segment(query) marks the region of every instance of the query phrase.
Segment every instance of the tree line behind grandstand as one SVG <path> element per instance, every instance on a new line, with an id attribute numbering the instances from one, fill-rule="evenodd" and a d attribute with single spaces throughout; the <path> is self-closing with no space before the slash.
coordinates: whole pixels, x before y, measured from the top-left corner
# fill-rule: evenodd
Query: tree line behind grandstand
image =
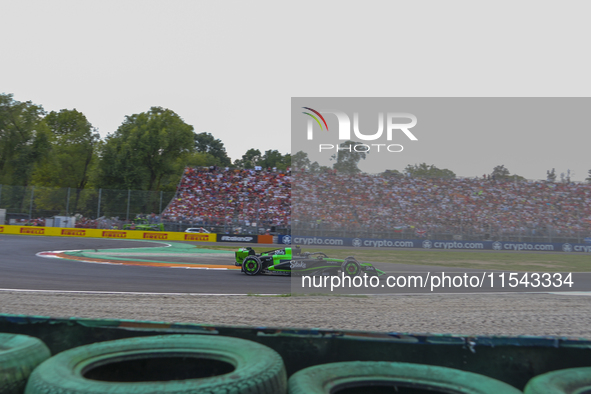
<path id="1" fill-rule="evenodd" d="M 388 170 L 378 175 L 361 174 L 357 165 L 365 156 L 356 152 L 343 151 L 333 158 L 333 167 L 326 167 L 310 161 L 306 153 L 282 154 L 275 149 L 261 153 L 257 148 L 249 148 L 242 157 L 233 161 L 228 157 L 223 142 L 209 133 L 197 133 L 172 110 L 154 107 L 145 112 L 127 116 L 117 130 L 101 140 L 97 131 L 81 112 L 74 109 L 48 112 L 30 102 L 18 102 L 9 94 L 0 94 L 0 205 L 13 213 L 28 213 L 28 218 L 79 213 L 88 224 L 100 216 L 128 222 L 138 215 L 186 225 L 231 227 L 235 229 L 256 227 L 289 229 L 293 224 L 316 232 L 355 231 L 392 231 L 422 235 L 435 231 L 476 234 L 486 238 L 494 233 L 547 234 L 568 234 L 587 230 L 588 198 L 583 185 L 571 182 L 569 173 L 557 175 L 554 169 L 546 169 L 546 181 L 530 182 L 500 165 L 478 179 L 458 178 L 453 171 L 425 163 L 407 165 L 403 171 Z M 291 201 L 291 170 L 301 173 L 307 190 L 302 199 Z M 341 187 L 352 175 L 365 189 L 353 195 Z M 292 215 L 291 205 L 299 202 L 305 201 L 303 210 Z M 374 182 L 381 182 L 390 188 L 377 189 Z M 331 187 L 340 198 L 329 195 Z M 310 184 L 317 177 L 323 184 Z M 527 193 L 520 201 L 518 193 Z M 591 184 L 591 170 L 586 182 Z M 391 188 L 406 189 L 401 192 Z M 525 214 L 518 213 L 523 207 Z"/>
<path id="2" fill-rule="evenodd" d="M 144 113 L 128 115 L 117 129 L 102 139 L 84 114 L 75 109 L 46 112 L 41 105 L 16 101 L 11 94 L 2 93 L 0 99 L 0 184 L 18 186 L 68 187 L 72 189 L 98 188 L 128 190 L 174 191 L 185 167 L 215 166 L 242 169 L 253 169 L 257 167 L 285 171 L 291 167 L 307 169 L 311 171 L 335 170 L 341 173 L 359 173 L 357 165 L 365 157 L 363 152 L 341 152 L 330 169 L 310 162 L 305 152 L 298 152 L 292 156 L 288 153 L 283 154 L 276 150 L 261 151 L 255 148 L 248 148 L 241 158 L 233 160 L 227 155 L 223 142 L 207 132 L 196 133 L 193 126 L 186 123 L 172 110 L 154 106 Z M 457 176 L 453 171 L 422 163 L 408 165 L 402 172 L 395 170 L 386 171 L 387 175 L 400 176 L 452 178 Z M 490 176 L 499 179 L 509 178 L 519 180 L 524 180 L 501 165 L 493 169 Z M 541 176 L 545 170 L 547 180 L 557 181 L 555 170 L 541 169 Z M 570 182 L 569 175 L 561 174 L 561 182 Z M 591 182 L 591 171 L 586 182 Z"/>
<path id="3" fill-rule="evenodd" d="M 345 175 L 329 171 L 317 173 L 305 172 L 298 173 L 199 167 L 187 167 L 175 194 L 164 198 L 162 193 L 101 190 L 86 190 L 96 194 L 89 200 L 99 204 L 95 209 L 114 217 L 97 221 L 80 218 L 77 224 L 85 227 L 122 226 L 121 219 L 135 217 L 129 210 L 131 200 L 145 198 L 159 201 L 160 208 L 146 217 L 149 224 L 164 223 L 168 231 L 182 231 L 189 227 L 203 227 L 209 231 L 221 233 L 254 233 L 277 232 L 320 237 L 349 237 L 386 239 L 495 240 L 526 242 L 579 242 L 591 236 L 591 185 L 578 183 L 520 182 L 493 179 L 487 176 L 480 178 L 421 178 L 363 174 Z M 54 189 L 31 189 L 31 203 L 53 198 Z M 10 193 L 10 187 L 4 187 L 2 194 Z M 68 190 L 57 189 L 64 196 Z"/>

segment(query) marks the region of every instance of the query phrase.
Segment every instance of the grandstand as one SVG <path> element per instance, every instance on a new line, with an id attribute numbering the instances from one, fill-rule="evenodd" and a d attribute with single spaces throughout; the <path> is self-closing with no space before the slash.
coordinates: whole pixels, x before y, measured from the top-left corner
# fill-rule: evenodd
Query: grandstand
<path id="1" fill-rule="evenodd" d="M 536 181 L 517 182 L 479 178 L 431 179 L 421 178 L 374 176 L 365 174 L 353 176 L 330 173 L 311 174 L 299 172 L 295 177 L 293 193 L 293 226 L 311 235 L 365 236 L 391 238 L 407 238 L 426 237 L 441 239 L 459 239 L 521 241 L 549 241 L 568 238 L 573 242 L 591 235 L 591 185 L 578 183 L 552 183 Z"/>
<path id="2" fill-rule="evenodd" d="M 186 168 L 178 187 L 175 197 L 162 213 L 163 221 L 185 224 L 201 227 L 220 227 L 240 232 L 249 232 L 253 229 L 287 228 L 290 224 L 291 182 L 289 173 L 285 173 L 270 171 L 204 168 Z"/>
<path id="3" fill-rule="evenodd" d="M 433 179 L 360 174 L 356 176 L 337 174 L 333 171 L 317 173 L 285 173 L 270 171 L 198 168 L 187 168 L 173 200 L 162 214 L 164 221 L 201 226 L 221 226 L 244 229 L 280 228 L 296 230 L 305 235 L 392 238 L 409 238 L 426 237 L 442 239 L 579 242 L 591 235 L 591 185 L 579 183 L 556 183 L 540 181 L 518 182 L 477 178 Z"/>

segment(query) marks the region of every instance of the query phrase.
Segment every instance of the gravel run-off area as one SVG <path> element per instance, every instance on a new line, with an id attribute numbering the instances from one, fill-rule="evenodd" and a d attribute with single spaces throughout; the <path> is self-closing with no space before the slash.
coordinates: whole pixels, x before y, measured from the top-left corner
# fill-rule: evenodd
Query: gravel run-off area
<path id="1" fill-rule="evenodd" d="M 299 296 L 285 297 L 263 296 L 214 296 L 183 294 L 175 295 L 147 294 L 107 294 L 52 292 L 0 291 L 0 313 L 102 319 L 129 319 L 147 321 L 181 322 L 198 324 L 290 328 L 310 328 L 409 333 L 435 333 L 477 336 L 501 335 L 506 336 L 528 335 L 591 338 L 591 296 L 552 294 L 480 294 L 458 295 L 408 295 L 357 297 L 335 296 Z"/>

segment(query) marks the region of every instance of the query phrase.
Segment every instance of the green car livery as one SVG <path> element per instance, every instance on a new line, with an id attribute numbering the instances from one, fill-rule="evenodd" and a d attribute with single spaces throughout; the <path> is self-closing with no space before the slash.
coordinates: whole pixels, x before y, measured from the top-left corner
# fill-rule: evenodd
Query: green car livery
<path id="1" fill-rule="evenodd" d="M 300 247 L 289 247 L 263 252 L 258 254 L 250 247 L 241 248 L 235 252 L 235 265 L 240 266 L 243 272 L 248 275 L 266 274 L 287 275 L 294 273 L 316 275 L 338 275 L 342 273 L 347 276 L 361 276 L 365 274 L 369 276 L 382 276 L 384 272 L 376 268 L 371 263 L 361 263 L 351 256 L 344 259 L 328 258 L 325 253 L 317 252 L 313 253 L 307 252 L 302 252 Z"/>

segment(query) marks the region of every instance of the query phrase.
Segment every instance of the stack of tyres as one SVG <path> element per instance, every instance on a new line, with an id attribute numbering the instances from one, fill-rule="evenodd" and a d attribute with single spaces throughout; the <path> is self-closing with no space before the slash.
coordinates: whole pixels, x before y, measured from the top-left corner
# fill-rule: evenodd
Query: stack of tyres
<path id="1" fill-rule="evenodd" d="M 529 381 L 524 390 L 525 394 L 578 394 L 591 393 L 591 367 L 582 367 L 578 368 L 571 368 L 549 372 L 535 377 Z"/>
<path id="2" fill-rule="evenodd" d="M 39 365 L 31 375 L 26 388 L 25 394 L 99 394 L 194 393 L 215 394 L 222 393 L 245 394 L 285 394 L 287 390 L 286 370 L 281 356 L 271 348 L 248 340 L 214 335 L 162 335 L 157 336 L 132 338 L 101 342 L 74 348 L 57 354 Z"/>
<path id="3" fill-rule="evenodd" d="M 418 364 L 395 362 L 384 362 L 357 361 L 324 364 L 306 368 L 295 373 L 289 380 L 289 394 L 345 394 L 426 393 L 434 394 L 438 393 L 455 394 L 524 394 L 519 390 L 501 381 L 482 375 L 450 368 Z"/>
<path id="4" fill-rule="evenodd" d="M 42 362 L 51 356 L 50 351 L 42 341 L 36 338 L 24 335 L 0 333 L 0 393 L 5 394 L 22 394 L 28 379 L 32 371 Z"/>

